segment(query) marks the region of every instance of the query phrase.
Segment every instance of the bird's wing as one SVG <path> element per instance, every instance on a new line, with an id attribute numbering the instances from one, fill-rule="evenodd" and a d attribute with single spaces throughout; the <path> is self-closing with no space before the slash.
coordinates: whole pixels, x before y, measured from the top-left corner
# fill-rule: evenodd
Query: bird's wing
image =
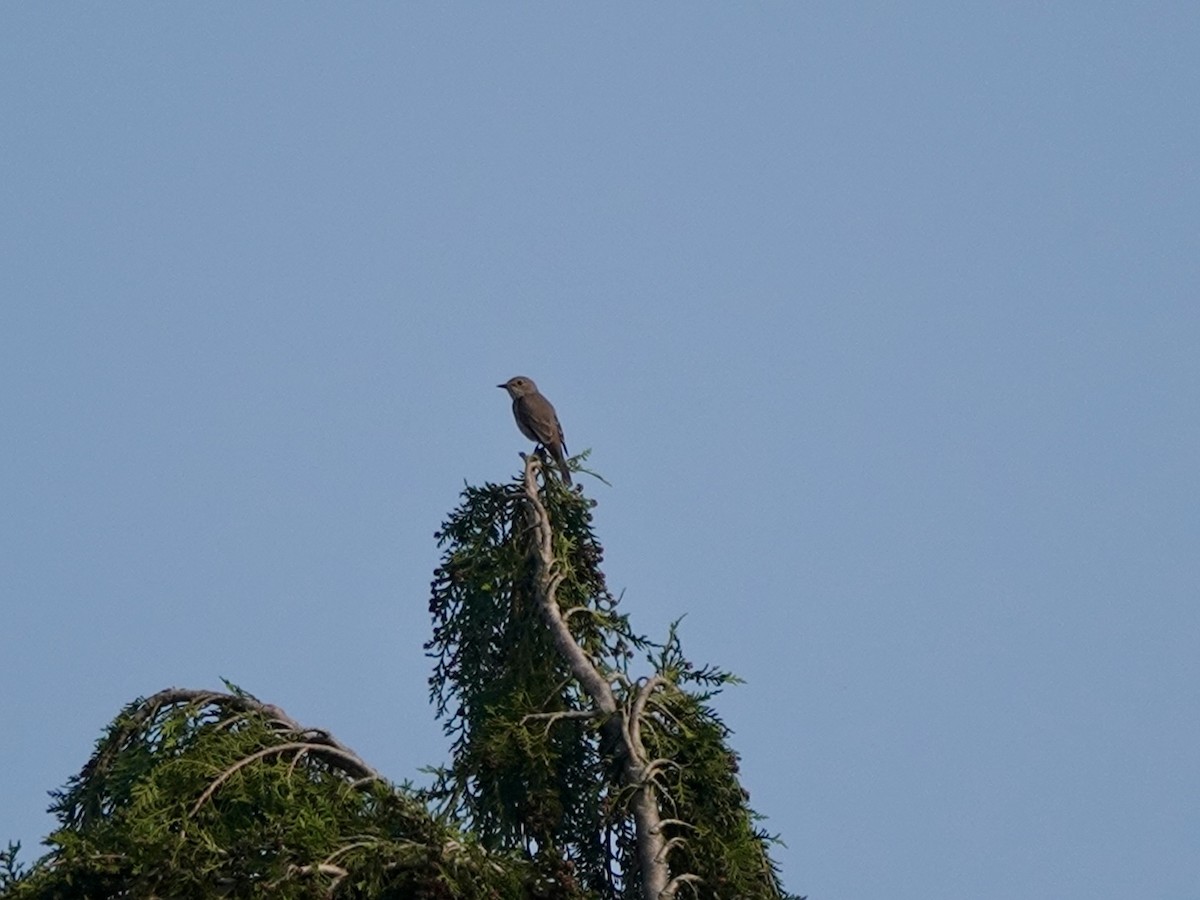
<path id="1" fill-rule="evenodd" d="M 557 443 L 561 445 L 563 441 L 562 429 L 554 409 L 548 400 L 539 394 L 523 397 L 523 409 L 525 422 L 541 444 Z"/>

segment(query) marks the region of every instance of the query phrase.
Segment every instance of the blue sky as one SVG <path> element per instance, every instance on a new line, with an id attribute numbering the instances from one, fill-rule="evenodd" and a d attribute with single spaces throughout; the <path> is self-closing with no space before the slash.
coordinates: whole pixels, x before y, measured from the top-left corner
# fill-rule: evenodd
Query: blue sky
<path id="1" fill-rule="evenodd" d="M 127 700 L 168 686 L 219 687 L 223 676 L 338 736 L 397 781 L 445 759 L 446 745 L 426 698 L 427 587 L 439 555 L 431 536 L 464 484 L 511 477 L 526 446 L 496 385 L 514 374 L 532 375 L 557 406 L 569 441 L 613 486 L 585 478 L 613 585 L 638 628 L 656 635 L 681 614 L 686 650 L 747 678 L 721 699 L 754 804 L 788 844 L 778 852 L 788 888 L 820 900 L 1195 897 L 1200 890 L 1200 408 L 1200 8 L 1193 4 L 394 4 L 6 4 L 0 8 L 0 455 L 0 772 L 0 840 L 23 839 L 28 859 L 50 826 L 46 793 L 80 768 L 100 730 Z"/>

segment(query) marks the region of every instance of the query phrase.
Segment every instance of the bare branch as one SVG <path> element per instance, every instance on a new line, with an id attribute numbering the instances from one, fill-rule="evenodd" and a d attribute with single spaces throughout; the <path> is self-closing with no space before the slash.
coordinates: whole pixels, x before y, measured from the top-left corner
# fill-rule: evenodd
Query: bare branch
<path id="1" fill-rule="evenodd" d="M 127 737 L 151 722 L 164 709 L 175 706 L 189 705 L 201 709 L 210 705 L 229 712 L 261 715 L 268 725 L 276 726 L 279 731 L 294 733 L 306 743 L 327 751 L 326 756 L 351 777 L 384 780 L 383 776 L 325 730 L 321 729 L 306 729 L 277 706 L 261 702 L 251 696 L 191 689 L 168 688 L 145 699 L 120 734 L 114 736 L 111 753 L 115 753 Z M 227 718 L 217 725 L 231 725 L 231 719 Z M 97 758 L 96 763 L 107 763 L 107 758 Z"/>
<path id="2" fill-rule="evenodd" d="M 632 687 L 632 681 L 622 672 L 618 671 L 610 672 L 610 683 L 618 684 L 624 688 L 629 689 Z"/>
<path id="3" fill-rule="evenodd" d="M 681 837 L 677 836 L 668 840 L 665 844 L 661 852 L 664 859 L 666 858 L 670 851 L 676 847 L 686 846 L 687 840 Z"/>
<path id="4" fill-rule="evenodd" d="M 349 872 L 341 867 L 327 863 L 299 866 L 294 865 L 289 867 L 288 873 L 292 875 L 306 875 L 315 874 L 330 875 L 335 877 L 335 882 L 347 876 Z"/>
<path id="5" fill-rule="evenodd" d="M 326 890 L 326 897 L 333 897 L 338 886 L 350 873 L 346 870 L 339 866 L 326 863 L 300 866 L 295 865 L 289 866 L 285 877 L 299 876 L 306 877 L 317 875 L 331 876 L 331 880 Z M 278 886 L 280 882 L 278 880 L 269 886 L 274 888 Z"/>
<path id="6" fill-rule="evenodd" d="M 697 827 L 693 824 L 682 820 L 669 818 L 667 819 L 662 819 L 660 825 L 663 827 L 670 825 L 681 827 L 684 827 L 695 830 Z"/>
<path id="7" fill-rule="evenodd" d="M 564 619 L 568 621 L 575 615 L 579 614 L 588 615 L 600 619 L 604 616 L 598 611 L 585 606 L 576 606 L 564 611 L 563 614 Z"/>
<path id="8" fill-rule="evenodd" d="M 241 769 L 261 759 L 274 755 L 295 751 L 299 755 L 311 752 L 313 755 L 357 768 L 362 763 L 357 757 L 334 747 L 310 742 L 294 742 L 264 748 L 238 761 L 221 773 L 206 789 L 191 808 L 189 815 L 194 816 L 203 805 L 208 801 L 224 782 Z"/>
<path id="9" fill-rule="evenodd" d="M 547 733 L 556 721 L 565 719 L 584 720 L 599 718 L 600 714 L 597 710 L 569 710 L 549 713 L 536 713 L 523 716 L 520 723 L 522 725 L 529 721 L 545 719 L 546 723 L 543 734 Z"/>
<path id="10" fill-rule="evenodd" d="M 642 744 L 640 731 L 642 718 L 646 704 L 652 693 L 657 688 L 667 682 L 661 675 L 656 673 L 644 683 L 638 691 L 632 704 L 629 716 L 628 731 L 631 743 L 637 750 L 640 755 L 644 756 L 645 750 Z"/>
<path id="11" fill-rule="evenodd" d="M 354 849 L 376 846 L 382 843 L 377 839 L 356 841 L 339 848 L 332 853 L 325 859 L 323 864 L 330 864 L 338 857 Z"/>
<path id="12" fill-rule="evenodd" d="M 675 898 L 678 888 L 684 884 L 692 885 L 702 883 L 703 879 L 696 875 L 689 873 L 674 877 L 659 895 L 658 900 L 672 900 Z"/>
<path id="13" fill-rule="evenodd" d="M 288 778 L 290 779 L 296 768 L 307 753 L 307 749 L 300 749 L 294 756 L 289 766 L 288 773 Z"/>

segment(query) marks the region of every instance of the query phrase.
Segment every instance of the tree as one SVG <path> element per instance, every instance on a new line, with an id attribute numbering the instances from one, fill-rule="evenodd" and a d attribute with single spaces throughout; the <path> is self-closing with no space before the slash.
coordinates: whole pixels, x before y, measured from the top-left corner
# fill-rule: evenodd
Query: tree
<path id="1" fill-rule="evenodd" d="M 507 483 L 470 487 L 437 535 L 444 554 L 432 584 L 431 696 L 452 744 L 451 759 L 426 790 L 390 783 L 327 732 L 304 728 L 281 710 L 231 686 L 228 693 L 171 689 L 132 703 L 110 725 L 87 764 L 54 799 L 60 827 L 49 837 L 50 852 L 27 871 L 16 865 L 14 848 L 0 856 L 0 894 L 14 900 L 108 897 L 552 898 L 574 900 L 785 898 L 764 834 L 737 779 L 738 759 L 709 700 L 735 677 L 714 667 L 697 667 L 685 657 L 674 626 L 660 644 L 634 632 L 603 579 L 601 546 L 592 530 L 591 501 L 543 473 L 541 457 L 529 456 L 522 475 Z M 631 669 L 640 655 L 650 667 L 640 678 Z"/>

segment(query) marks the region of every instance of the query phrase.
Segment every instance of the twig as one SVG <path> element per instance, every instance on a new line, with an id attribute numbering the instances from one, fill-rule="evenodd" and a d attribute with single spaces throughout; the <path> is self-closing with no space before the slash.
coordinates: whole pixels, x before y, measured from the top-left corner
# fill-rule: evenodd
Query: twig
<path id="1" fill-rule="evenodd" d="M 285 877 L 298 876 L 325 875 L 333 877 L 326 891 L 326 897 L 333 897 L 338 886 L 349 874 L 348 870 L 336 865 L 325 863 L 300 866 L 294 865 L 289 866 Z M 273 888 L 278 886 L 279 880 L 269 886 Z"/>
<path id="2" fill-rule="evenodd" d="M 345 877 L 350 873 L 346 870 L 339 866 L 327 863 L 322 863 L 318 864 L 299 866 L 293 865 L 289 867 L 288 874 L 300 875 L 319 874 L 335 876 L 335 882 Z"/>
<path id="3" fill-rule="evenodd" d="M 600 712 L 593 710 L 569 710 L 550 713 L 534 713 L 523 716 L 520 724 L 524 725 L 527 721 L 536 720 L 547 720 L 543 732 L 544 737 L 556 721 L 566 719 L 583 720 L 599 718 Z"/>
<path id="4" fill-rule="evenodd" d="M 675 877 L 670 882 L 659 895 L 660 900 L 672 900 L 676 896 L 677 888 L 685 883 L 691 885 L 704 882 L 698 875 L 686 873 Z"/>
<path id="5" fill-rule="evenodd" d="M 289 766 L 288 773 L 288 778 L 290 779 L 302 758 L 307 755 L 307 749 L 300 749 L 294 756 Z"/>
<path id="6" fill-rule="evenodd" d="M 671 850 L 677 847 L 685 846 L 687 843 L 686 839 L 676 836 L 666 841 L 661 852 L 662 852 L 662 857 L 665 859 Z"/>
<path id="7" fill-rule="evenodd" d="M 660 826 L 665 827 L 669 825 L 673 826 L 689 828 L 695 830 L 696 830 L 696 826 L 693 824 L 682 820 L 669 818 L 661 820 Z"/>
<path id="8" fill-rule="evenodd" d="M 339 848 L 332 853 L 325 859 L 323 864 L 331 864 L 333 860 L 350 851 L 358 848 L 376 846 L 381 842 L 377 839 L 356 841 Z"/>
<path id="9" fill-rule="evenodd" d="M 572 616 L 579 614 L 586 614 L 603 621 L 607 618 L 606 614 L 586 606 L 577 606 L 569 609 L 563 612 L 563 616 L 565 620 L 569 621 Z"/>
<path id="10" fill-rule="evenodd" d="M 132 716 L 124 729 L 114 736 L 109 745 L 114 753 L 122 742 L 154 718 L 164 709 L 175 706 L 190 705 L 199 709 L 209 705 L 240 713 L 252 713 L 262 716 L 267 724 L 278 726 L 279 730 L 293 733 L 306 739 L 306 743 L 318 745 L 329 750 L 331 755 L 336 757 L 347 774 L 361 778 L 374 778 L 383 781 L 383 776 L 325 730 L 305 728 L 289 716 L 280 707 L 262 702 L 251 696 L 192 689 L 168 688 L 146 698 Z M 101 754 L 94 759 L 95 769 L 107 762 L 107 755 Z"/>

